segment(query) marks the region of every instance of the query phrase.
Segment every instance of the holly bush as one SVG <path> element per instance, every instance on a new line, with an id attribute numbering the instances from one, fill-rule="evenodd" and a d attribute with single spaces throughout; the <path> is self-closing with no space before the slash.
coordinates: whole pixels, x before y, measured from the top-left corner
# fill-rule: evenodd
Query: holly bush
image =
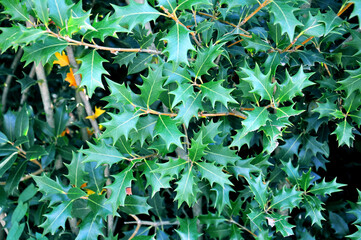
<path id="1" fill-rule="evenodd" d="M 361 192 L 338 181 L 328 170 L 333 149 L 358 149 L 361 142 L 358 138 L 361 121 L 361 1 L 277 0 L 151 0 L 147 1 L 47 0 L 1 0 L 0 32 L 2 100 L 0 142 L 0 238 L 15 239 L 342 239 L 361 239 Z M 343 191 L 352 191 L 358 199 L 346 198 Z M 336 139 L 338 146 L 331 145 L 332 139 Z"/>

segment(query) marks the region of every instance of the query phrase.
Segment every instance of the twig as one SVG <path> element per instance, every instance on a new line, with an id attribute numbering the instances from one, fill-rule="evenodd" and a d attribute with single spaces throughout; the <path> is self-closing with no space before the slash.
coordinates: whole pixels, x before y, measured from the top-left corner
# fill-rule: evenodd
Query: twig
<path id="1" fill-rule="evenodd" d="M 231 218 L 232 219 L 228 219 L 225 221 L 227 221 L 238 226 L 239 227 L 244 230 L 251 234 L 253 237 L 257 238 L 257 235 L 255 234 L 247 228 L 240 224 L 235 221 Z"/>
<path id="2" fill-rule="evenodd" d="M 33 175 L 35 176 L 40 174 L 43 172 L 44 172 L 44 170 L 46 169 L 42 168 L 40 169 L 39 169 L 32 173 L 26 175 L 21 178 L 20 181 L 25 181 L 33 177 L 31 176 Z M 0 182 L 0 185 L 6 185 L 6 182 Z"/>
<path id="3" fill-rule="evenodd" d="M 141 225 L 141 221 L 136 215 L 130 214 L 130 216 L 131 216 L 136 220 L 137 226 L 135 230 L 129 239 L 130 240 L 134 238 L 138 232 L 142 224 Z"/>
<path id="4" fill-rule="evenodd" d="M 263 8 L 269 4 L 272 0 L 265 0 L 262 4 L 249 15 L 243 20 L 242 21 L 240 25 L 242 26 L 243 25 L 258 12 Z"/>
<path id="5" fill-rule="evenodd" d="M 8 93 L 10 89 L 11 83 L 13 77 L 12 73 L 13 74 L 19 63 L 19 61 L 23 53 L 23 49 L 19 49 L 14 58 L 12 63 L 11 64 L 10 69 L 12 74 L 9 74 L 6 79 L 4 88 L 2 98 L 2 112 L 5 112 L 6 108 L 7 100 Z"/>
<path id="6" fill-rule="evenodd" d="M 116 48 L 101 46 L 94 44 L 87 43 L 80 41 L 75 40 L 70 38 L 67 36 L 63 36 L 59 34 L 53 32 L 49 29 L 46 30 L 46 31 L 53 36 L 64 40 L 75 45 L 88 47 L 93 48 L 99 50 L 103 50 L 108 51 L 115 54 L 115 53 L 120 52 L 142 52 L 152 54 L 162 55 L 161 51 L 154 50 L 150 49 L 132 48 Z"/>
<path id="7" fill-rule="evenodd" d="M 198 113 L 198 117 L 211 117 L 228 116 L 234 116 L 239 118 L 246 119 L 247 117 L 247 116 L 241 113 L 234 110 L 233 110 L 229 112 L 217 113 L 206 113 L 200 112 Z M 175 113 L 164 113 L 150 109 L 144 110 L 146 109 L 139 109 L 142 111 L 146 114 L 161 115 L 169 116 L 171 117 L 175 117 L 179 114 Z M 246 110 L 248 110 L 252 109 L 252 110 L 254 109 L 250 108 Z"/>
<path id="8" fill-rule="evenodd" d="M 87 115 L 90 116 L 94 114 L 92 110 L 92 109 L 91 105 L 89 101 L 89 97 L 86 95 L 84 90 L 80 90 L 79 93 L 81 99 L 84 105 Z M 75 71 L 76 72 L 78 71 L 79 67 L 77 63 L 76 62 L 73 50 L 71 46 L 68 46 L 67 49 L 66 49 L 70 64 L 71 64 Z M 100 132 L 97 121 L 94 119 L 89 119 L 90 122 L 94 130 L 95 136 L 99 138 Z M 77 85 L 80 86 L 81 82 L 81 79 L 79 74 L 75 74 L 74 78 L 75 77 Z"/>
<path id="9" fill-rule="evenodd" d="M 354 2 L 352 2 L 348 3 L 344 8 L 341 8 L 337 14 L 337 16 L 339 16 L 343 14 L 353 3 Z"/>

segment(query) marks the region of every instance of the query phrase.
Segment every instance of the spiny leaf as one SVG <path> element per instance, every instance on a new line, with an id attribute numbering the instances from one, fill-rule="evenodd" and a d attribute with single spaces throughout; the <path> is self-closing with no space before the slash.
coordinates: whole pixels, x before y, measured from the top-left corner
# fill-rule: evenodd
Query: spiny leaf
<path id="1" fill-rule="evenodd" d="M 72 155 L 72 159 L 70 164 L 68 164 L 64 163 L 68 170 L 68 175 L 64 175 L 69 179 L 70 183 L 76 187 L 81 187 L 82 184 L 85 183 L 85 166 L 83 162 L 84 158 L 82 153 L 77 153 L 73 152 Z"/>
<path id="2" fill-rule="evenodd" d="M 261 98 L 262 99 L 268 100 L 272 100 L 274 87 L 276 83 L 271 83 L 271 70 L 265 75 L 262 73 L 257 63 L 254 69 L 252 69 L 247 66 L 246 67 L 241 69 L 243 74 L 244 72 L 249 77 L 244 77 L 241 79 L 247 82 L 251 85 L 253 90 L 250 92 L 258 94 Z"/>
<path id="3" fill-rule="evenodd" d="M 339 82 L 341 85 L 337 90 L 345 90 L 347 94 L 347 98 L 348 97 L 355 91 L 356 91 L 359 93 L 360 93 L 361 85 L 361 62 L 358 61 L 359 68 L 354 70 L 346 70 L 346 72 L 350 74 L 350 76 L 344 80 L 343 80 Z"/>
<path id="4" fill-rule="evenodd" d="M 179 173 L 180 173 L 182 169 L 184 169 L 186 164 L 188 163 L 187 161 L 180 158 L 179 158 L 175 160 L 170 159 L 168 162 L 160 164 L 161 163 L 157 163 L 158 167 L 159 168 L 154 169 L 153 172 L 161 173 L 162 177 L 167 176 L 171 176 L 172 178 L 175 174 L 178 179 Z"/>
<path id="5" fill-rule="evenodd" d="M 350 125 L 346 119 L 346 117 L 343 122 L 338 123 L 336 128 L 334 132 L 330 133 L 332 134 L 336 134 L 338 142 L 338 145 L 341 146 L 345 144 L 346 145 L 349 147 L 352 147 L 354 138 L 354 136 L 352 132 L 354 128 L 352 125 Z"/>
<path id="6" fill-rule="evenodd" d="M 251 190 L 253 194 L 255 199 L 258 203 L 261 208 L 263 208 L 266 206 L 269 193 L 268 190 L 268 182 L 264 182 L 261 175 L 260 174 L 257 178 L 255 177 L 251 177 L 253 178 L 245 179 L 248 181 L 250 190 Z"/>
<path id="7" fill-rule="evenodd" d="M 12 19 L 15 20 L 23 21 L 27 22 L 31 22 L 30 18 L 29 20 L 29 15 L 27 12 L 26 6 L 24 3 L 20 3 L 19 0 L 1 0 L 0 4 L 1 3 L 5 8 L 5 10 L 3 13 L 11 15 Z"/>
<path id="8" fill-rule="evenodd" d="M 186 63 L 184 64 L 188 65 L 188 59 L 187 55 L 189 50 L 195 50 L 192 44 L 191 45 L 190 36 L 189 38 L 190 31 L 183 26 L 179 25 L 181 24 L 176 23 L 173 27 L 171 27 L 167 35 L 167 36 L 162 39 L 163 40 L 167 41 L 167 46 L 164 50 L 163 52 L 168 54 L 168 61 L 172 61 L 173 62 L 173 66 L 177 66 L 181 63 Z"/>
<path id="9" fill-rule="evenodd" d="M 49 19 L 48 4 L 48 0 L 33 0 L 34 4 L 34 9 L 37 15 L 37 16 L 47 27 Z"/>
<path id="10" fill-rule="evenodd" d="M 112 207 L 113 213 L 114 216 L 119 206 L 124 206 L 125 199 L 127 194 L 126 192 L 126 188 L 131 186 L 131 182 L 134 180 L 132 167 L 131 165 L 119 173 L 115 175 L 113 175 L 114 179 L 114 182 L 110 185 L 105 188 L 107 188 L 111 190 L 111 195 L 106 203 L 110 203 Z"/>
<path id="11" fill-rule="evenodd" d="M 141 93 L 140 97 L 146 102 L 147 106 L 148 107 L 156 101 L 159 97 L 161 93 L 165 91 L 166 90 L 162 87 L 164 82 L 166 78 L 162 76 L 162 66 L 157 66 L 153 71 L 149 66 L 148 76 L 146 77 L 141 76 L 143 80 L 143 85 L 139 87 L 141 91 Z"/>
<path id="12" fill-rule="evenodd" d="M 197 218 L 192 218 L 194 219 L 187 218 L 183 219 L 178 217 L 179 218 L 177 218 L 180 224 L 180 228 L 175 230 L 178 234 L 181 240 L 197 240 L 203 234 L 198 233 L 197 228 Z"/>
<path id="13" fill-rule="evenodd" d="M 93 161 L 97 163 L 96 167 L 97 167 L 104 164 L 108 164 L 111 166 L 110 167 L 114 164 L 126 159 L 116 148 L 117 147 L 107 145 L 104 140 L 100 140 L 96 144 L 92 144 L 88 142 L 89 149 L 81 150 L 79 151 L 82 153 L 86 155 L 83 161 L 84 163 L 87 162 L 91 162 Z"/>
<path id="14" fill-rule="evenodd" d="M 113 118 L 109 121 L 101 124 L 106 127 L 106 129 L 104 133 L 103 133 L 101 137 L 102 139 L 110 137 L 113 139 L 113 143 L 115 143 L 121 136 L 125 136 L 125 138 L 128 138 L 129 133 L 132 129 L 136 129 L 136 125 L 138 121 L 139 117 L 143 114 L 139 113 L 135 112 L 136 113 L 124 111 L 123 113 L 115 114 L 111 113 L 107 113 Z"/>
<path id="15" fill-rule="evenodd" d="M 77 236 L 76 240 L 81 240 L 98 239 L 98 236 L 104 236 L 102 230 L 104 226 L 104 223 L 101 216 L 100 216 L 94 212 L 92 212 L 86 216 L 79 226 L 79 232 Z"/>
<path id="16" fill-rule="evenodd" d="M 148 205 L 147 201 L 148 197 L 143 197 L 134 195 L 130 195 L 132 196 L 129 196 L 125 199 L 124 206 L 121 206 L 119 210 L 128 214 L 133 214 L 137 215 L 140 214 L 144 214 L 148 215 L 149 214 L 148 212 L 150 208 L 151 210 L 151 206 Z"/>
<path id="17" fill-rule="evenodd" d="M 44 214 L 47 218 L 45 222 L 39 226 L 45 229 L 44 230 L 43 234 L 45 234 L 49 232 L 54 235 L 54 234 L 59 227 L 61 227 L 65 230 L 65 223 L 68 218 L 71 218 L 71 213 L 73 205 L 74 200 L 63 202 L 61 204 L 56 207 L 54 207 L 52 211 L 48 214 Z"/>
<path id="18" fill-rule="evenodd" d="M 275 0 L 271 2 L 271 12 L 273 13 L 275 20 L 275 24 L 280 24 L 282 30 L 282 34 L 286 32 L 290 39 L 290 41 L 293 41 L 294 37 L 294 33 L 296 26 L 302 26 L 303 24 L 297 20 L 293 12 L 297 9 L 295 8 L 290 6 L 287 2 L 280 0 Z"/>
<path id="19" fill-rule="evenodd" d="M 209 47 L 198 50 L 198 53 L 196 61 L 192 65 L 192 67 L 196 70 L 195 74 L 195 78 L 197 78 L 203 76 L 201 75 L 208 74 L 208 70 L 213 67 L 217 66 L 218 65 L 214 63 L 214 61 L 222 52 L 223 51 L 219 49 L 223 46 L 214 44 L 211 43 Z"/>
<path id="20" fill-rule="evenodd" d="M 343 191 L 339 188 L 346 186 L 346 184 L 336 183 L 336 178 L 330 182 L 326 182 L 324 178 L 321 183 L 317 183 L 307 192 L 317 195 L 325 196 L 326 194 L 330 194 L 336 192 Z"/>
<path id="21" fill-rule="evenodd" d="M 107 62 L 108 61 L 104 59 L 96 52 L 98 51 L 94 50 L 93 51 L 87 54 L 83 57 L 79 59 L 82 63 L 80 68 L 78 72 L 75 73 L 80 74 L 82 74 L 82 77 L 81 86 L 86 86 L 88 90 L 88 93 L 89 97 L 92 97 L 94 90 L 98 87 L 104 88 L 101 80 L 102 74 L 108 74 L 108 72 L 104 69 L 103 64 L 103 62 Z"/>
<path id="22" fill-rule="evenodd" d="M 152 192 L 151 197 L 152 197 L 162 188 L 170 188 L 169 182 L 173 179 L 169 176 L 165 176 L 162 174 L 154 171 L 157 167 L 155 161 L 150 161 L 144 160 L 145 165 L 144 166 L 143 175 L 145 175 L 147 182 L 146 187 L 151 186 L 152 186 Z"/>
<path id="23" fill-rule="evenodd" d="M 195 176 L 194 175 L 192 167 L 191 167 L 183 171 L 183 172 L 180 180 L 175 183 L 179 186 L 174 190 L 177 192 L 176 196 L 174 200 L 178 200 L 178 207 L 179 209 L 183 202 L 185 202 L 189 205 L 187 206 L 191 206 L 197 201 L 196 197 L 198 192 L 200 191 L 197 185 L 199 179 Z"/>
<path id="24" fill-rule="evenodd" d="M 233 103 L 237 103 L 237 101 L 232 97 L 230 93 L 234 90 L 232 89 L 227 89 L 222 86 L 223 81 L 225 80 L 221 80 L 217 81 L 211 81 L 200 85 L 203 95 L 202 100 L 206 97 L 211 101 L 213 108 L 215 107 L 216 100 L 217 101 L 221 103 L 227 108 L 228 108 L 228 102 Z"/>
<path id="25" fill-rule="evenodd" d="M 129 1 L 129 5 L 122 7 L 121 7 L 111 4 L 115 11 L 114 15 L 115 15 L 116 18 L 121 19 L 120 20 L 119 24 L 123 27 L 127 28 L 130 31 L 137 25 L 141 24 L 143 26 L 148 22 L 154 20 L 154 21 L 160 16 L 160 12 L 159 12 L 149 5 L 147 1 L 144 2 L 144 4 L 138 3 L 135 1 Z"/>
<path id="26" fill-rule="evenodd" d="M 322 227 L 322 225 L 321 221 L 326 219 L 322 216 L 322 215 L 321 211 L 325 209 L 322 207 L 323 203 L 318 197 L 306 195 L 303 198 L 303 206 L 306 210 L 306 217 L 308 216 L 310 217 L 312 221 L 312 225 L 316 223 L 319 227 Z"/>
<path id="27" fill-rule="evenodd" d="M 211 163 L 203 162 L 195 162 L 198 167 L 199 172 L 200 171 L 202 178 L 206 178 L 210 183 L 211 186 L 213 186 L 215 182 L 216 183 L 223 187 L 226 185 L 224 184 L 233 185 L 228 179 L 230 175 L 226 174 L 222 171 L 223 169 L 222 167 L 218 167 Z"/>
<path id="28" fill-rule="evenodd" d="M 302 200 L 301 196 L 302 192 L 296 190 L 296 186 L 295 185 L 292 189 L 284 187 L 283 186 L 282 190 L 275 194 L 271 202 L 270 207 L 271 208 L 276 208 L 280 210 L 292 209 L 298 206 Z"/>
<path id="29" fill-rule="evenodd" d="M 190 120 L 194 117 L 198 118 L 198 113 L 202 108 L 203 110 L 202 104 L 200 91 L 196 94 L 192 95 L 186 95 L 189 97 L 178 107 L 179 111 L 177 117 L 173 120 L 179 121 L 184 124 L 187 128 L 188 127 Z"/>
<path id="30" fill-rule="evenodd" d="M 48 0 L 49 11 L 49 15 L 52 21 L 54 21 L 57 26 L 61 28 L 65 28 L 66 27 L 66 23 L 68 19 L 70 16 L 70 10 L 73 5 L 74 4 L 67 4 L 70 2 L 66 0 Z"/>
<path id="31" fill-rule="evenodd" d="M 176 123 L 176 121 L 171 119 L 169 116 L 165 116 L 159 115 L 158 120 L 155 127 L 155 131 L 154 136 L 158 135 L 165 141 L 167 145 L 167 149 L 169 149 L 170 145 L 173 144 L 177 145 L 178 147 L 183 148 L 180 139 L 183 135 L 178 129 Z"/>

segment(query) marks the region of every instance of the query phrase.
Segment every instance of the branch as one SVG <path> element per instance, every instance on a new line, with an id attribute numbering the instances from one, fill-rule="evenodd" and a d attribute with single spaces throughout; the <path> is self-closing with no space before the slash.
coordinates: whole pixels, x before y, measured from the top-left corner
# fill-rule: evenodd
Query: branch
<path id="1" fill-rule="evenodd" d="M 40 175 L 43 171 L 44 173 L 44 170 L 46 169 L 43 168 L 39 169 L 36 171 L 32 173 L 27 174 L 20 179 L 20 181 L 25 181 L 31 178 L 32 178 L 32 176 Z M 0 182 L 0 185 L 6 185 L 6 181 L 4 182 Z"/>
<path id="2" fill-rule="evenodd" d="M 240 24 L 241 27 L 243 25 L 258 12 L 263 8 L 269 4 L 272 0 L 265 0 L 262 4 L 249 15 L 243 20 L 242 21 Z"/>
<path id="3" fill-rule="evenodd" d="M 140 224 L 143 225 L 155 227 L 166 225 L 179 225 L 179 222 L 177 221 L 173 222 L 167 221 L 161 221 L 157 222 L 145 221 L 140 220 Z M 124 222 L 124 224 L 138 224 L 138 221 L 131 221 L 129 222 Z"/>
<path id="4" fill-rule="evenodd" d="M 235 110 L 231 110 L 230 112 L 216 113 L 206 113 L 200 112 L 198 113 L 198 117 L 211 117 L 228 116 L 234 116 L 239 118 L 246 119 L 247 117 L 247 116 Z M 150 109 L 144 110 L 146 109 L 139 109 L 142 111 L 147 114 L 159 115 L 163 115 L 173 117 L 175 117 L 179 114 L 175 113 L 164 113 Z M 247 108 L 246 110 L 254 110 L 251 108 Z M 242 109 L 244 110 L 246 109 Z"/>
<path id="5" fill-rule="evenodd" d="M 46 30 L 46 31 L 53 36 L 64 40 L 75 45 L 88 47 L 93 48 L 98 50 L 102 50 L 109 51 L 114 54 L 118 52 L 142 52 L 152 54 L 162 55 L 161 51 L 154 50 L 150 49 L 132 48 L 116 48 L 101 46 L 94 44 L 87 43 L 80 41 L 75 40 L 70 38 L 67 36 L 63 36 L 59 34 L 53 32 L 49 29 Z"/>
<path id="6" fill-rule="evenodd" d="M 135 230 L 129 239 L 130 240 L 134 238 L 138 232 L 142 224 L 141 225 L 141 221 L 136 215 L 130 214 L 130 216 L 131 216 L 136 220 L 137 226 Z"/>
<path id="7" fill-rule="evenodd" d="M 257 238 L 257 235 L 255 234 L 247 228 L 240 224 L 235 221 L 231 218 L 232 219 L 225 220 L 227 221 L 238 226 L 239 227 L 244 230 L 251 234 L 253 237 Z"/>
<path id="8" fill-rule="evenodd" d="M 19 63 L 19 61 L 23 53 L 23 49 L 19 49 L 14 58 L 12 63 L 11 64 L 10 69 L 12 74 L 9 74 L 6 79 L 4 88 L 2 98 L 2 112 L 5 112 L 6 108 L 7 100 L 8 93 L 10 89 L 11 83 L 13 77 L 12 73 L 13 74 Z"/>

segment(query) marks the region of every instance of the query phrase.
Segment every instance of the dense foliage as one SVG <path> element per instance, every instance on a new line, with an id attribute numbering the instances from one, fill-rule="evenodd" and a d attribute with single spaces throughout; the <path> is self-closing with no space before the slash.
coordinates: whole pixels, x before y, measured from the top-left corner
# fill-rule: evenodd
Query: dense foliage
<path id="1" fill-rule="evenodd" d="M 2 12 L 0 29 L 2 109 L 0 135 L 0 235 L 9 239 L 283 239 L 361 239 L 361 192 L 351 189 L 360 199 L 330 198 L 347 186 L 327 174 L 330 151 L 329 141 L 335 134 L 339 147 L 352 148 L 360 143 L 357 139 L 361 122 L 361 1 L 275 0 L 160 0 L 138 1 L 6 0 L 0 0 Z"/>

